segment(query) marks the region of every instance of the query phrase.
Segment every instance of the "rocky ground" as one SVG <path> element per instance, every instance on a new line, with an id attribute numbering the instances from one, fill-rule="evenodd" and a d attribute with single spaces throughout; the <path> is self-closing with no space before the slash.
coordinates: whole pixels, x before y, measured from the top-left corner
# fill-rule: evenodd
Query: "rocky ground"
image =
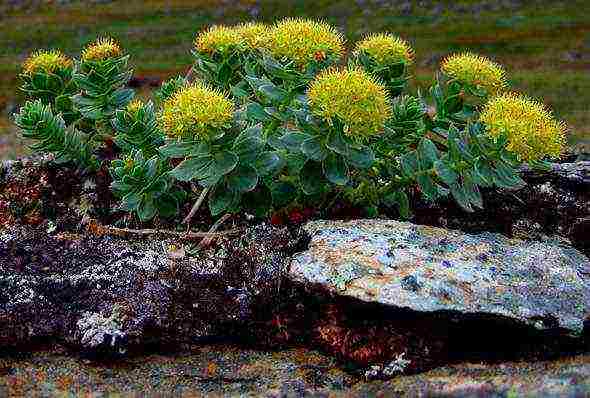
<path id="1" fill-rule="evenodd" d="M 227 345 L 209 345 L 205 346 L 188 346 L 175 353 L 157 353 L 131 358 L 115 363 L 96 363 L 78 358 L 59 347 L 44 348 L 29 354 L 22 354 L 18 357 L 0 358 L 0 396 L 30 396 L 159 397 L 227 396 L 312 397 L 342 396 L 359 397 L 590 397 L 590 356 L 586 355 L 565 358 L 555 361 L 529 362 L 505 362 L 490 364 L 471 362 L 449 365 L 416 375 L 400 376 L 388 381 L 372 381 L 352 375 L 339 368 L 334 358 L 306 349 L 290 349 L 279 351 L 262 351 Z"/>
<path id="2" fill-rule="evenodd" d="M 497 207 L 467 217 L 447 202 L 437 211 L 418 202 L 414 221 L 429 220 L 444 228 L 387 220 L 316 220 L 297 225 L 275 225 L 235 219 L 224 226 L 226 233 L 203 245 L 203 236 L 173 230 L 164 222 L 142 227 L 167 228 L 166 232 L 130 230 L 111 226 L 126 220 L 109 209 L 115 203 L 108 192 L 108 175 L 87 176 L 39 158 L 5 163 L 0 175 L 0 344 L 4 353 L 0 368 L 6 390 L 26 393 L 86 388 L 96 392 L 120 389 L 132 395 L 138 391 L 196 394 L 205 392 L 281 396 L 333 393 L 437 396 L 446 393 L 508 396 L 525 392 L 535 396 L 583 396 L 589 392 L 590 266 L 587 235 L 583 233 L 588 224 L 589 166 L 586 162 L 556 165 L 548 175 L 538 175 L 522 170 L 529 184 L 518 192 L 486 192 L 486 208 L 497 202 Z M 196 224 L 209 225 L 210 220 L 197 216 Z"/>

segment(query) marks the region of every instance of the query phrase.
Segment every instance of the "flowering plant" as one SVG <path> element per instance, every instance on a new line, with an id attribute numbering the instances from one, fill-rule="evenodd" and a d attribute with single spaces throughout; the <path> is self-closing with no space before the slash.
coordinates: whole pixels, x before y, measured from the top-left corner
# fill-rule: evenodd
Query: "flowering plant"
<path id="1" fill-rule="evenodd" d="M 401 216 L 410 216 L 412 192 L 418 191 L 430 201 L 449 196 L 468 212 L 483 207 L 482 188 L 514 189 L 524 184 L 516 172 L 522 162 L 541 167 L 546 157 L 559 157 L 565 145 L 565 128 L 542 104 L 523 95 L 505 92 L 509 86 L 502 66 L 485 57 L 469 53 L 455 54 L 445 58 L 427 95 L 406 93 L 415 56 L 408 41 L 389 33 L 370 34 L 355 45 L 344 66 L 345 43 L 341 32 L 324 22 L 289 17 L 272 25 L 251 22 L 234 26 L 214 26 L 198 34 L 194 42 L 194 62 L 188 75 L 164 82 L 152 101 L 134 100 L 134 91 L 126 86 L 132 74 L 125 53 L 117 42 L 106 37 L 88 45 L 75 62 L 57 50 L 36 52 L 24 62 L 21 78 L 27 101 L 15 118 L 22 135 L 33 140 L 32 150 L 52 153 L 58 161 L 71 162 L 91 172 L 108 167 L 112 180 L 112 190 L 121 200 L 121 209 L 136 214 L 141 221 L 178 215 L 189 185 L 207 202 L 212 215 L 245 210 L 259 217 L 292 206 L 323 210 L 339 198 L 365 208 L 367 215 L 376 215 L 384 208 L 396 206 Z M 111 162 L 96 155 L 109 142 L 115 143 Z"/>

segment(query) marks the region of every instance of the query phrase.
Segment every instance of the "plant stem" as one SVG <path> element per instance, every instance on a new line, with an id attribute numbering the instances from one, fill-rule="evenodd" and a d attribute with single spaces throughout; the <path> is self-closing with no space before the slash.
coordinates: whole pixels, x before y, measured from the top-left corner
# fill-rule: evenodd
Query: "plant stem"
<path id="1" fill-rule="evenodd" d="M 198 250 L 210 244 L 216 236 L 216 232 L 215 231 L 231 216 L 229 213 L 225 213 L 220 219 L 215 222 L 208 232 L 210 235 L 201 240 L 197 248 Z"/>
<path id="2" fill-rule="evenodd" d="M 166 230 L 150 229 L 144 229 L 136 230 L 138 229 L 121 228 L 110 226 L 94 225 L 93 228 L 97 234 L 105 234 L 126 235 L 126 234 L 147 236 L 148 235 L 162 235 L 175 236 L 179 238 L 185 239 L 206 238 L 210 239 L 223 236 L 238 234 L 242 229 L 234 229 L 225 231 L 217 232 L 212 228 L 209 232 L 183 232 Z"/>
<path id="3" fill-rule="evenodd" d="M 191 209 L 189 213 L 183 220 L 183 224 L 188 224 L 194 215 L 198 210 L 206 197 L 208 193 L 210 188 L 208 187 L 203 189 L 199 197 Z"/>

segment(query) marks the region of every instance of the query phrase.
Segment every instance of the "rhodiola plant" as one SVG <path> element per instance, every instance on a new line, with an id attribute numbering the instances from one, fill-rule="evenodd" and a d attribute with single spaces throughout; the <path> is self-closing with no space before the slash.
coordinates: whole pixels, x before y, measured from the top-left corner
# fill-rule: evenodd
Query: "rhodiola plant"
<path id="1" fill-rule="evenodd" d="M 376 215 L 384 208 L 396 205 L 403 218 L 411 215 L 411 193 L 417 190 L 429 201 L 449 196 L 468 212 L 485 206 L 481 190 L 491 188 L 514 189 L 524 184 L 517 172 L 522 162 L 541 168 L 548 157 L 559 157 L 565 145 L 565 128 L 540 102 L 509 91 L 504 68 L 484 56 L 469 53 L 453 54 L 443 60 L 429 91 L 412 93 L 409 89 L 415 54 L 407 41 L 391 33 L 370 34 L 357 43 L 347 58 L 343 34 L 325 22 L 288 18 L 269 25 L 255 22 L 231 26 L 213 26 L 197 34 L 193 48 L 194 62 L 187 75 L 166 80 L 151 100 L 137 100 L 127 84 L 132 75 L 128 57 L 117 42 L 109 38 L 100 39 L 86 47 L 77 61 L 56 50 L 36 52 L 25 61 L 21 75 L 26 102 L 14 119 L 23 137 L 33 140 L 32 150 L 54 154 L 57 161 L 70 162 L 92 174 L 102 167 L 110 171 L 113 192 L 121 201 L 121 209 L 135 214 L 140 221 L 178 216 L 183 203 L 191 197 L 188 187 L 207 202 L 212 215 L 245 211 L 261 217 L 286 207 L 306 205 L 321 210 L 339 198 L 365 208 L 368 215 Z M 106 140 L 114 143 L 112 161 L 96 155 Z"/>

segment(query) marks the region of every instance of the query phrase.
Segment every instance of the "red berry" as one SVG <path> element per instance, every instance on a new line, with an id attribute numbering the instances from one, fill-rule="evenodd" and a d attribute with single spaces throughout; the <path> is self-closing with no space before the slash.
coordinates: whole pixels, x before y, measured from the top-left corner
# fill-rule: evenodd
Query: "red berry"
<path id="1" fill-rule="evenodd" d="M 293 210 L 289 215 L 289 219 L 292 223 L 299 224 L 297 223 L 302 223 L 304 219 L 304 217 L 301 211 L 299 210 Z"/>
<path id="2" fill-rule="evenodd" d="M 283 222 L 282 218 L 276 213 L 271 216 L 271 220 L 270 221 L 272 225 L 282 225 L 283 223 Z"/>

